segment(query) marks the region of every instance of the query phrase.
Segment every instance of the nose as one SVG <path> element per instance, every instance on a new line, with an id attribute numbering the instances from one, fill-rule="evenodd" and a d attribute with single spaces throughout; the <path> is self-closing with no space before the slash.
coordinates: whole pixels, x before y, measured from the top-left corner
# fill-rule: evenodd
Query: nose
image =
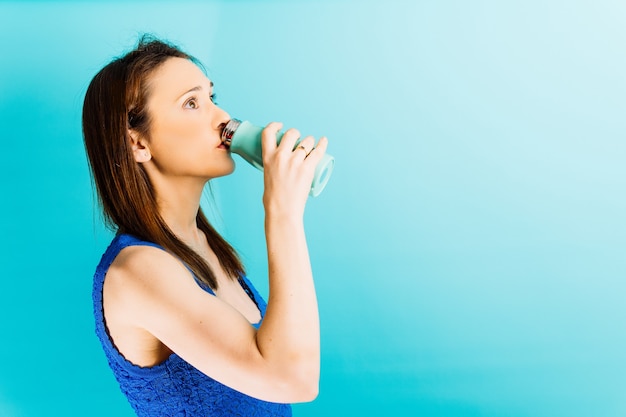
<path id="1" fill-rule="evenodd" d="M 218 106 L 214 106 L 216 107 L 216 111 L 213 120 L 213 124 L 214 128 L 220 131 L 221 133 L 221 131 L 231 118 L 228 112 L 227 112 Z"/>

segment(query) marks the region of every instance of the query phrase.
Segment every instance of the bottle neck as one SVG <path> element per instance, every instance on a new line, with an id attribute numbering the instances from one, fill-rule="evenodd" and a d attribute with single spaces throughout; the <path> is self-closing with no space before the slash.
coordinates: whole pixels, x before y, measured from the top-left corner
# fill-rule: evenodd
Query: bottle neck
<path id="1" fill-rule="evenodd" d="M 229 148 L 231 145 L 232 139 L 237 129 L 240 125 L 242 123 L 241 120 L 233 118 L 226 125 L 222 130 L 221 139 L 222 143 Z"/>

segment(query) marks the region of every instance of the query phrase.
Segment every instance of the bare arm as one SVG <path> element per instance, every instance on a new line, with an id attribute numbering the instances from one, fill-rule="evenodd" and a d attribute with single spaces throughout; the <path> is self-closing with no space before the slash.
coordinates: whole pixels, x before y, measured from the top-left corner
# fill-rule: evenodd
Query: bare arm
<path id="1" fill-rule="evenodd" d="M 325 151 L 327 143 L 325 137 L 321 140 L 319 146 L 306 157 L 306 150 L 291 151 L 300 134 L 294 130 L 287 130 L 279 146 L 276 146 L 275 135 L 280 125 L 270 123 L 264 133 L 263 146 L 265 173 L 265 186 L 264 203 L 266 212 L 265 225 L 268 255 L 270 288 L 267 313 L 257 336 L 258 348 L 264 357 L 290 369 L 292 380 L 301 385 L 314 397 L 318 389 L 320 358 L 319 321 L 316 296 L 303 223 L 304 208 L 316 166 Z M 308 151 L 314 147 L 313 138 L 309 137 L 300 142 Z M 282 362 L 279 358 L 287 358 Z"/>
<path id="2" fill-rule="evenodd" d="M 180 261 L 163 251 L 150 247 L 132 247 L 124 249 L 112 265 L 105 282 L 105 300 L 116 303 L 119 308 L 112 308 L 108 313 L 123 312 L 125 321 L 148 332 L 199 370 L 228 386 L 254 397 L 273 402 L 294 402 L 309 401 L 317 395 L 319 376 L 319 327 L 317 305 L 303 223 L 303 212 L 314 169 L 326 149 L 326 140 L 322 139 L 317 149 L 306 158 L 304 151 L 291 152 L 298 132 L 287 131 L 279 148 L 266 139 L 264 145 L 266 190 L 264 196 L 270 287 L 267 311 L 259 331 L 255 330 L 240 313 L 226 303 L 202 290 Z M 272 137 L 279 125 L 271 124 L 266 130 L 266 136 Z M 302 142 L 310 149 L 313 140 L 309 138 Z"/>

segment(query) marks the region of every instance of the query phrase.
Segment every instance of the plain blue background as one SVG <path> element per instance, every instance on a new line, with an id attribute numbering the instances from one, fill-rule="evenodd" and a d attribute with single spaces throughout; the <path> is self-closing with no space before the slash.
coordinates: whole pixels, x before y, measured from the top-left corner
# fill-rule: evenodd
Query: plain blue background
<path id="1" fill-rule="evenodd" d="M 320 397 L 313 403 L 295 406 L 296 416 L 573 416 L 616 417 L 626 415 L 626 140 L 626 3 L 617 0 L 347 1 L 0 2 L 0 152 L 2 257 L 0 267 L 0 416 L 132 416 L 107 366 L 93 331 L 90 294 L 93 269 L 112 235 L 101 226 L 82 145 L 80 118 L 83 95 L 91 77 L 111 59 L 132 47 L 143 31 L 171 40 L 202 60 L 215 84 L 219 104 L 234 116 L 260 124 L 277 119 L 306 133 L 329 136 L 337 167 L 325 192 L 307 206 L 306 222 L 321 308 L 323 363 Z M 214 181 L 212 219 L 242 255 L 259 290 L 266 292 L 261 175 L 239 159 L 235 175 Z"/>

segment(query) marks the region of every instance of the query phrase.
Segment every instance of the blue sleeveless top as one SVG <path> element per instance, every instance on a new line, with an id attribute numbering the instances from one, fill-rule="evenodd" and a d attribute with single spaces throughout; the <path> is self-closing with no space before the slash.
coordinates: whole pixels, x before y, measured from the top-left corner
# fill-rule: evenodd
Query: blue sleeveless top
<path id="1" fill-rule="evenodd" d="M 149 367 L 138 366 L 126 360 L 114 345 L 108 333 L 103 313 L 102 293 L 105 276 L 114 259 L 124 247 L 142 245 L 163 248 L 153 243 L 142 241 L 130 235 L 119 234 L 114 238 L 97 267 L 93 284 L 93 299 L 96 333 L 100 341 L 110 366 L 123 392 L 139 417 L 163 417 L 238 416 L 242 417 L 263 416 L 287 417 L 292 415 L 291 405 L 267 402 L 245 395 L 218 382 L 198 370 L 174 353 L 162 363 Z M 256 303 L 261 313 L 261 321 L 265 314 L 266 304 L 246 277 L 242 277 L 241 285 Z M 196 280 L 205 291 L 214 295 L 213 290 Z M 253 326 L 258 328 L 260 323 Z"/>

